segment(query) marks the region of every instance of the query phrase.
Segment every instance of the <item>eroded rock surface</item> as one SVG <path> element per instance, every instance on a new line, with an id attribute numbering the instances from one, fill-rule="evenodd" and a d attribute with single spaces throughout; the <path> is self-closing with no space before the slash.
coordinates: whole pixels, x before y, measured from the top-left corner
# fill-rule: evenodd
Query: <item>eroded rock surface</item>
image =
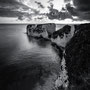
<path id="1" fill-rule="evenodd" d="M 66 62 L 66 64 L 68 72 L 70 85 L 69 90 L 90 90 L 90 24 L 84 24 L 80 25 L 76 25 L 75 28 L 75 33 L 71 40 L 70 41 L 67 45 L 65 49 L 66 53 L 66 58 L 65 56 Z"/>
<path id="2" fill-rule="evenodd" d="M 48 36 L 54 32 L 56 28 L 56 25 L 51 23 L 49 24 L 31 24 L 27 26 L 27 33 L 29 36 L 40 37 L 48 38 Z"/>

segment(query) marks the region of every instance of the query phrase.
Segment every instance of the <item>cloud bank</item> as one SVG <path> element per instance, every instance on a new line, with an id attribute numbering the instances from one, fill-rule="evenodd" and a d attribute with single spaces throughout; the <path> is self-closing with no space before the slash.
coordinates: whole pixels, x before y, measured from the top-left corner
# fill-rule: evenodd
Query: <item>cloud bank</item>
<path id="1" fill-rule="evenodd" d="M 90 21 L 90 0 L 56 0 L 58 1 L 52 0 L 44 0 L 46 1 L 38 0 L 32 0 L 34 1 L 30 0 L 0 0 L 0 17 L 15 18 L 17 18 L 17 23 L 18 21 L 18 20 L 23 21 L 23 20 L 30 21 L 42 21 L 47 20 L 47 22 L 50 21 L 54 21 L 52 20 L 56 21 L 55 20 L 59 22 L 60 21 L 64 20 L 64 21 L 68 20 L 73 21 Z"/>

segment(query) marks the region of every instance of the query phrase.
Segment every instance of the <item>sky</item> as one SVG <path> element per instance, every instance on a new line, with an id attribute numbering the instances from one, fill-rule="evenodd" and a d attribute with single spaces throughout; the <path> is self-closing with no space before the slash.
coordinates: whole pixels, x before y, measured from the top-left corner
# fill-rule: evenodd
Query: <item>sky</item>
<path id="1" fill-rule="evenodd" d="M 0 23 L 60 23 L 64 24 L 65 22 L 65 24 L 70 23 L 88 23 L 90 20 L 90 0 L 0 0 Z"/>

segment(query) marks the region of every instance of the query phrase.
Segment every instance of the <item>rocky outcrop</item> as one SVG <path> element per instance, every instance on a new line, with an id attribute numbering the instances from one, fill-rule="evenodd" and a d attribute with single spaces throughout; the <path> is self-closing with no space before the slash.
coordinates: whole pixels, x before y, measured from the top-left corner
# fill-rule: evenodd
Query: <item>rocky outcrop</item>
<path id="1" fill-rule="evenodd" d="M 65 47 L 68 41 L 71 39 L 72 35 L 71 30 L 72 32 L 71 28 L 72 30 L 72 27 L 68 25 L 65 26 L 57 31 L 54 32 L 51 36 L 51 41 L 55 43 L 59 46 Z"/>
<path id="2" fill-rule="evenodd" d="M 71 37 L 71 31 L 72 27 L 68 25 L 64 26 L 61 30 L 60 28 L 59 30 L 54 32 L 51 36 L 52 45 L 56 50 L 61 60 L 60 59 L 60 64 L 61 68 L 60 66 L 61 71 L 60 74 L 55 82 L 55 87 L 56 85 L 57 90 L 67 90 L 69 84 L 67 72 L 66 67 L 66 62 L 64 57 L 65 47 L 65 46 L 68 41 L 68 39 L 72 38 Z"/>
<path id="3" fill-rule="evenodd" d="M 80 25 L 75 25 L 75 33 L 71 40 L 69 42 L 66 46 L 65 50 L 66 56 L 65 55 L 67 70 L 68 70 L 69 80 L 70 85 L 69 90 L 90 90 L 90 24 L 84 24 Z"/>
<path id="4" fill-rule="evenodd" d="M 53 24 L 49 23 L 51 24 L 33 24 L 27 25 L 27 33 L 29 36 L 40 37 L 48 38 L 48 35 L 53 33 L 55 31 L 56 27 L 56 26 L 57 25 Z"/>
<path id="5" fill-rule="evenodd" d="M 27 25 L 26 29 L 27 35 L 31 35 L 33 30 L 35 29 L 36 25 L 34 24 L 30 24 L 28 25 Z"/>
<path id="6" fill-rule="evenodd" d="M 53 24 L 51 28 L 48 27 L 50 26 L 46 24 L 42 25 L 32 25 L 33 30 L 29 29 L 34 33 L 40 33 L 40 35 L 42 35 L 41 32 L 43 32 L 43 28 L 45 28 L 45 30 L 49 33 L 50 33 L 51 37 L 50 40 L 51 38 L 52 45 L 55 49 L 60 57 L 60 58 L 62 61 L 60 63 L 65 63 L 65 65 L 63 64 L 61 65 L 63 66 L 65 70 L 62 70 L 62 72 L 56 81 L 56 85 L 57 87 L 61 86 L 62 82 L 61 84 L 61 79 L 59 78 L 64 78 L 63 80 L 65 80 L 65 77 L 63 76 L 67 76 L 67 71 L 68 73 L 68 79 L 69 81 L 67 85 L 69 85 L 68 90 L 90 90 L 90 59 L 89 61 L 90 57 L 90 24 L 73 25 L 72 26 L 68 25 L 64 26 L 63 28 L 58 30 L 59 31 L 54 31 L 56 29 L 53 29 L 53 34 L 49 32 L 52 31 Z M 64 50 L 65 52 L 62 51 Z M 73 33 L 72 31 L 73 29 Z"/>
<path id="7" fill-rule="evenodd" d="M 65 35 L 63 34 L 68 34 L 70 32 L 71 26 L 67 25 L 62 28 L 56 31 L 52 34 L 52 38 L 54 38 L 54 39 L 58 37 L 56 36 L 60 36 L 61 38 Z"/>
<path id="8" fill-rule="evenodd" d="M 46 29 L 49 35 L 53 33 L 54 31 L 55 33 L 56 28 L 56 24 L 52 23 L 47 23 L 49 24 L 43 24 L 42 27 Z"/>
<path id="9" fill-rule="evenodd" d="M 74 32 L 73 36 L 71 35 L 68 42 L 67 40 L 68 40 L 66 36 L 66 40 L 65 38 L 65 34 L 68 35 L 68 34 L 70 35 L 72 28 L 69 26 L 68 25 L 57 31 L 53 33 L 52 37 L 51 35 L 52 42 L 53 42 L 57 45 L 59 46 L 64 46 L 64 44 L 60 44 L 64 41 L 64 39 L 66 43 L 64 56 L 65 56 L 66 65 L 66 69 L 68 73 L 68 78 L 69 82 L 68 89 L 66 90 L 90 90 L 90 24 L 82 24 L 80 25 L 76 25 L 72 26 L 76 29 L 74 31 L 73 29 L 73 34 Z M 57 85 L 60 85 L 61 83 L 58 82 L 62 82 L 58 79 L 58 81 L 57 79 L 58 83 Z M 61 58 L 63 62 L 63 53 L 62 55 L 59 55 Z M 59 50 L 58 48 L 59 52 L 62 52 Z M 63 73 L 62 77 L 64 75 Z M 60 48 L 62 47 L 58 47 Z"/>

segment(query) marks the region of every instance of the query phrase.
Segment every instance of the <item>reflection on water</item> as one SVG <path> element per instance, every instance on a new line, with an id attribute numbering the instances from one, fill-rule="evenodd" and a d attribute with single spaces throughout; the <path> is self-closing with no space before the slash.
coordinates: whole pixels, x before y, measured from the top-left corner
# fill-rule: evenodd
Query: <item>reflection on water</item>
<path id="1" fill-rule="evenodd" d="M 52 90 L 54 87 L 54 83 L 60 71 L 59 57 L 51 45 L 50 41 L 45 40 L 41 39 L 40 40 L 32 38 L 27 37 L 26 33 L 25 35 L 26 29 L 26 25 L 0 25 L 0 68 L 1 72 L 0 73 L 1 77 L 0 84 L 1 84 L 0 88 L 1 88 L 0 90 L 4 89 L 2 90 L 17 90 L 18 87 L 18 90 L 34 90 L 32 89 L 39 90 L 37 89 L 42 90 Z"/>

